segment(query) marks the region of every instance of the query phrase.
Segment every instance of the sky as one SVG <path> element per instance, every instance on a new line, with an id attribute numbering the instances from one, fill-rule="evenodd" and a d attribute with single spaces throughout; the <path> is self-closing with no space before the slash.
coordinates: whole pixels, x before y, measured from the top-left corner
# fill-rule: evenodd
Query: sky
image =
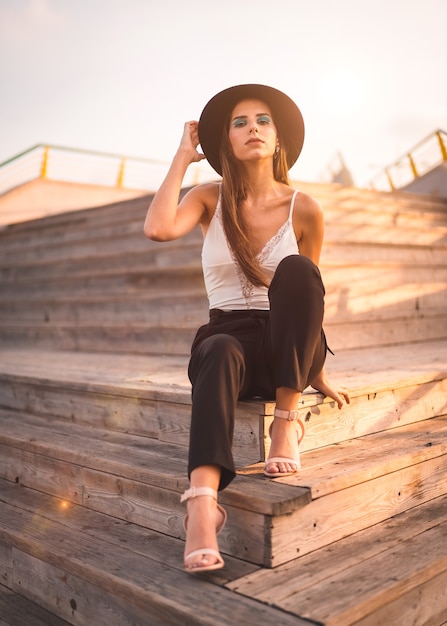
<path id="1" fill-rule="evenodd" d="M 292 173 L 295 180 L 314 181 L 323 180 L 337 153 L 341 153 L 357 184 L 363 186 L 377 172 L 438 128 L 447 130 L 447 81 L 444 74 L 447 0 L 0 0 L 0 163 L 40 142 L 159 160 L 169 162 L 177 148 L 185 121 L 198 119 L 206 102 L 218 91 L 239 83 L 264 83 L 285 91 L 300 107 L 307 127 L 304 149 Z"/>

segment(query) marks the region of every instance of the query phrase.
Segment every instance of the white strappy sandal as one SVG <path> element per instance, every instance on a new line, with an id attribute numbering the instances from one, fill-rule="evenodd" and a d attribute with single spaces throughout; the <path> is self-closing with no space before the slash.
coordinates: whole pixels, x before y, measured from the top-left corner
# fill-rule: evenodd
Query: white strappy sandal
<path id="1" fill-rule="evenodd" d="M 224 567 L 224 561 L 218 550 L 210 548 L 202 548 L 188 553 L 184 558 L 184 570 L 189 573 L 198 573 L 217 570 Z M 213 489 L 206 487 L 192 487 L 184 492 L 179 501 L 185 502 L 196 497 L 207 496 L 214 498 L 217 502 L 217 492 Z M 216 562 L 209 565 L 197 566 L 188 566 L 188 561 L 197 556 L 215 556 Z M 220 505 L 216 505 L 218 510 L 222 515 L 223 519 L 216 529 L 218 535 L 223 529 L 227 520 L 227 513 Z M 188 513 L 184 520 L 184 526 L 185 532 L 187 531 L 188 517 Z"/>
<path id="2" fill-rule="evenodd" d="M 283 477 L 295 474 L 301 467 L 299 452 L 297 458 L 277 457 L 270 457 L 265 462 L 264 471 L 264 475 L 271 478 Z M 301 429 L 301 437 L 299 433 L 297 428 L 298 445 L 302 440 L 305 433 L 304 425 L 298 416 L 298 409 L 288 411 L 275 408 L 274 414 L 274 418 L 278 418 L 285 419 L 289 421 L 296 421 Z M 267 472 L 266 467 L 273 463 L 286 463 L 295 466 L 295 470 L 283 472 Z M 273 423 L 269 427 L 269 432 L 270 438 L 272 429 Z"/>

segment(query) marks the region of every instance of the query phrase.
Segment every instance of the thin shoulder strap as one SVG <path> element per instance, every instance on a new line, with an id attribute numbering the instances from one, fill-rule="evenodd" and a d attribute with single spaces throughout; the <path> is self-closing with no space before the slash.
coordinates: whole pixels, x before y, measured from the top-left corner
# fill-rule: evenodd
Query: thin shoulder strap
<path id="1" fill-rule="evenodd" d="M 222 188 L 221 184 L 219 184 L 218 198 L 215 211 L 219 211 L 220 213 L 221 209 L 222 189 Z"/>
<path id="2" fill-rule="evenodd" d="M 293 194 L 292 196 L 289 213 L 289 221 L 293 220 L 292 219 L 294 206 L 296 196 L 299 191 L 300 190 L 296 189 Z"/>

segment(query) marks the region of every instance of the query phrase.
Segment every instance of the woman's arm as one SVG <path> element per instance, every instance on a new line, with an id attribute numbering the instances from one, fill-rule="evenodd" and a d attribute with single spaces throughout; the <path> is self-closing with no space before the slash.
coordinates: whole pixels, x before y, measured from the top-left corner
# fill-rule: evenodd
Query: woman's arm
<path id="1" fill-rule="evenodd" d="M 321 207 L 317 201 L 307 194 L 299 193 L 295 202 L 295 208 L 293 216 L 293 222 L 300 253 L 309 258 L 318 266 L 320 257 L 323 241 L 324 233 L 323 212 Z"/>
<path id="2" fill-rule="evenodd" d="M 190 231 L 201 222 L 206 211 L 205 199 L 206 195 L 201 188 L 207 186 L 199 186 L 190 191 L 179 205 L 179 198 L 185 173 L 190 164 L 201 160 L 205 157 L 196 150 L 199 142 L 198 135 L 197 122 L 189 122 L 185 124 L 182 138 L 169 170 L 162 184 L 153 199 L 148 209 L 144 225 L 144 235 L 150 239 L 158 241 L 167 241 L 181 237 Z"/>

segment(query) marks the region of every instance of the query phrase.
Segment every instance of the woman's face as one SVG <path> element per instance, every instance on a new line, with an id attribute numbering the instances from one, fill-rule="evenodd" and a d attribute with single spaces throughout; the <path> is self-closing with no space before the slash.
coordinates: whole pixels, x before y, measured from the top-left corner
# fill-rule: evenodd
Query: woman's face
<path id="1" fill-rule="evenodd" d="M 261 100 L 253 99 L 247 99 L 238 103 L 233 110 L 230 120 L 229 133 L 229 140 L 235 157 L 241 161 L 249 161 L 270 158 L 274 155 L 277 142 L 277 131 L 274 124 L 270 108 Z"/>

